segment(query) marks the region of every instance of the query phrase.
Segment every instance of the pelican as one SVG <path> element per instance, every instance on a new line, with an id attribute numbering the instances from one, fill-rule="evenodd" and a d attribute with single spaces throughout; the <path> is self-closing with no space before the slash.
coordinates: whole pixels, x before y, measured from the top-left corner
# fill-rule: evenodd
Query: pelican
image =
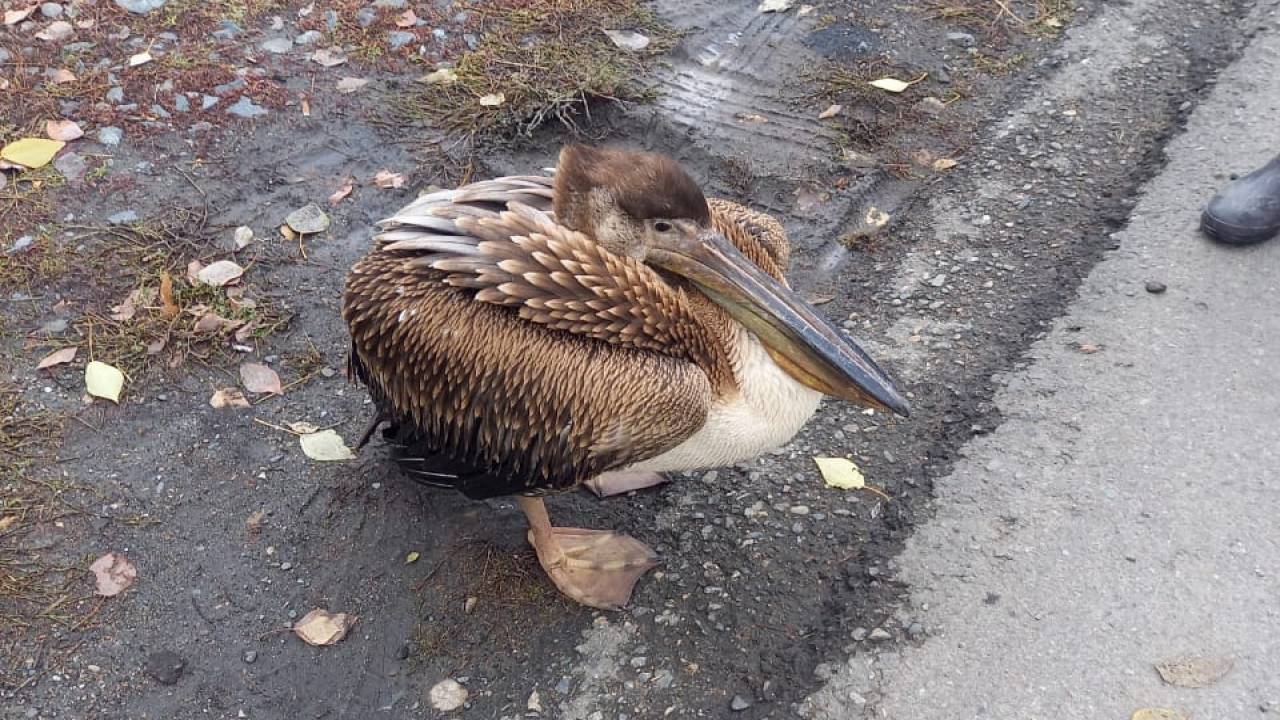
<path id="1" fill-rule="evenodd" d="M 528 537 L 541 565 L 561 592 L 581 604 L 612 610 L 625 605 L 637 580 L 658 560 L 639 540 L 610 531 L 552 526 L 542 496 L 586 485 L 604 496 L 659 483 L 660 473 L 723 466 L 747 460 L 787 442 L 813 414 L 824 394 L 905 416 L 909 406 L 886 373 L 860 348 L 790 290 L 784 276 L 791 249 L 781 225 L 768 215 L 705 194 L 677 163 L 663 155 L 573 145 L 562 148 L 553 174 L 504 177 L 423 195 L 380 225 L 372 250 L 348 273 L 342 311 L 351 336 L 350 374 L 367 386 L 379 414 L 365 439 L 379 423 L 397 461 L 410 476 L 478 498 L 514 495 L 530 526 Z"/>

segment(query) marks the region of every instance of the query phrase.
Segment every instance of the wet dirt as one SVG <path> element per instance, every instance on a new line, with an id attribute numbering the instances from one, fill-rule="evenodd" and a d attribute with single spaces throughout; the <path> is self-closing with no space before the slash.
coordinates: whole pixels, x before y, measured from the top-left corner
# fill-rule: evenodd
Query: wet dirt
<path id="1" fill-rule="evenodd" d="M 364 392 L 344 379 L 346 340 L 338 313 L 343 272 L 367 247 L 370 226 L 440 179 L 418 171 L 412 143 L 371 124 L 360 101 L 314 104 L 313 115 L 237 125 L 196 149 L 183 135 L 164 135 L 114 151 L 114 166 L 132 179 L 120 192 L 62 196 L 59 209 L 91 222 L 129 206 L 145 216 L 176 206 L 208 206 L 212 216 L 202 258 L 236 257 L 292 321 L 245 358 L 270 362 L 293 388 L 244 410 L 210 408 L 209 394 L 235 382 L 235 367 L 194 364 L 136 379 L 123 404 L 82 406 L 77 372 L 37 375 L 23 335 L 6 336 L 2 350 L 25 397 L 80 418 L 69 424 L 57 471 L 93 489 L 92 513 L 59 529 L 55 550 L 69 559 L 121 551 L 139 568 L 135 587 L 97 607 L 94 623 L 79 631 L 56 631 L 23 648 L 23 687 L 3 689 L 3 717 L 435 717 L 427 692 L 439 679 L 456 678 L 470 693 L 461 717 L 524 717 L 534 690 L 547 718 L 788 717 L 822 679 L 822 664 L 855 651 L 874 628 L 908 642 L 892 560 L 912 526 L 929 513 L 930 480 L 945 472 L 964 440 L 1000 422 L 990 402 L 994 381 L 1063 306 L 1128 215 L 1130 192 L 1161 163 L 1159 149 L 1211 75 L 1237 48 L 1241 3 L 1175 6 L 1198 29 L 1159 48 L 1123 82 L 1144 91 L 1105 123 L 1089 123 L 1089 107 L 1055 106 L 1001 137 L 1006 109 L 1072 59 L 1055 57 L 1056 39 L 1009 36 L 1007 53 L 1026 57 L 1017 70 L 987 77 L 956 109 L 972 145 L 937 148 L 963 161 L 953 174 L 897 175 L 841 163 L 834 134 L 815 119 L 825 103 L 787 91 L 818 54 L 855 64 L 863 53 L 888 52 L 912 67 L 960 64 L 944 37 L 960 26 L 876 3 L 820 3 L 814 17 L 836 16 L 825 28 L 796 16 L 756 16 L 753 3 L 692 2 L 659 7 L 672 22 L 691 30 L 657 80 L 663 90 L 654 106 L 599 108 L 589 132 L 596 138 L 671 153 L 715 194 L 747 201 L 782 217 L 797 246 L 797 288 L 832 296 L 822 310 L 888 357 L 912 395 L 913 419 L 897 422 L 831 402 L 789 446 L 745 465 L 685 475 L 658 489 L 607 501 L 574 494 L 550 502 L 557 522 L 626 531 L 656 548 L 665 564 L 641 582 L 628 610 L 604 615 L 567 604 L 548 586 L 525 543 L 523 518 L 509 500 L 478 502 L 408 483 L 389 467 L 376 440 L 352 463 L 318 464 L 304 458 L 293 435 L 272 427 L 303 420 L 335 428 L 352 443 L 371 417 Z M 347 175 L 366 180 L 383 168 L 411 173 L 399 191 L 359 183 L 351 197 L 331 208 L 331 230 L 305 241 L 306 256 L 274 232 L 287 212 L 327 197 Z M 520 172 L 548 165 L 566 135 L 549 130 L 481 156 L 480 175 Z M 288 628 L 314 606 L 359 617 L 349 637 L 333 647 L 306 647 Z M 811 457 L 848 454 L 888 497 L 823 488 Z M 874 205 L 894 216 L 886 230 L 848 246 L 838 241 Z M 161 684 L 144 672 L 148 657 L 165 650 L 186 661 L 176 684 Z M 6 312 L 28 333 L 49 320 L 48 301 L 7 303 Z M 230 230 L 241 223 L 255 228 L 258 243 L 233 254 Z M 906 125 L 885 143 L 909 149 L 928 143 Z M 956 228 L 934 218 L 939 202 L 971 222 Z M 974 196 L 994 178 L 1008 191 L 1001 197 Z M 1088 19 L 1099 4 L 1081 2 L 1072 22 Z M 1076 124 L 1056 125 L 1068 109 L 1082 113 Z M 303 357 L 333 373 L 303 372 Z M 985 161 L 966 168 L 964 151 Z M 734 695 L 750 707 L 729 710 Z M 258 530 L 245 523 L 262 511 Z"/>

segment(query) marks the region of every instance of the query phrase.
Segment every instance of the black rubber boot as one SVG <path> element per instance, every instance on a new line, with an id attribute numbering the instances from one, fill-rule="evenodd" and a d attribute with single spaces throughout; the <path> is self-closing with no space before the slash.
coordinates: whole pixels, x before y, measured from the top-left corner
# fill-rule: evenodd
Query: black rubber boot
<path id="1" fill-rule="evenodd" d="M 1210 202 L 1201 215 L 1201 228 L 1211 238 L 1224 244 L 1247 245 L 1264 241 L 1280 233 L 1280 155 L 1261 168 L 1228 184 Z"/>

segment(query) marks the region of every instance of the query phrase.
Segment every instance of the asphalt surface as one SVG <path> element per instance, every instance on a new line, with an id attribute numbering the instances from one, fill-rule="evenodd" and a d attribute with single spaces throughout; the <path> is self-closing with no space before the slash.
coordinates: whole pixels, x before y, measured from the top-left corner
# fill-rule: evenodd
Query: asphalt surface
<path id="1" fill-rule="evenodd" d="M 900 559 L 899 578 L 912 587 L 911 609 L 929 637 L 918 645 L 854 655 L 829 682 L 819 717 L 874 717 L 918 720 L 972 718 L 1128 718 L 1141 708 L 1168 708 L 1190 718 L 1248 718 L 1280 713 L 1280 526 L 1275 520 L 1280 501 L 1280 320 L 1280 239 L 1244 250 L 1214 245 L 1196 230 L 1201 207 L 1231 175 L 1247 173 L 1280 151 L 1280 32 L 1274 6 L 1254 13 L 1259 31 L 1242 57 L 1220 75 L 1218 84 L 1167 148 L 1168 164 L 1149 182 L 1113 252 L 1093 270 L 1068 311 L 1030 351 L 1028 366 L 1007 376 L 997 399 L 1005 420 L 998 429 L 969 443 L 951 475 L 937 482 L 937 516 L 921 524 Z M 1205 688 L 1183 688 L 1163 682 L 1154 665 L 1183 658 L 1232 668 Z M 1148 280 L 1168 285 L 1162 295 L 1146 291 Z"/>

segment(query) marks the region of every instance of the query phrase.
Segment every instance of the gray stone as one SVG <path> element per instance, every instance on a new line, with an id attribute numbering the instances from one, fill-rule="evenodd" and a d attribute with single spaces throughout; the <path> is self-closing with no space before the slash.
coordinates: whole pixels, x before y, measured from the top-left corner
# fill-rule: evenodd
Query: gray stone
<path id="1" fill-rule="evenodd" d="M 874 642 L 880 642 L 891 639 L 892 635 L 887 631 L 881 628 L 876 628 L 871 631 L 867 637 L 870 640 Z"/>
<path id="2" fill-rule="evenodd" d="M 416 37 L 414 34 L 404 31 L 391 31 L 387 36 L 388 44 L 391 50 L 397 50 L 414 41 Z"/>
<path id="3" fill-rule="evenodd" d="M 220 21 L 218 29 L 211 34 L 215 39 L 226 40 L 230 40 L 243 33 L 243 29 L 238 24 L 231 20 L 224 19 Z"/>
<path id="4" fill-rule="evenodd" d="M 215 106 L 219 102 L 220 98 L 216 96 L 208 95 L 202 95 L 201 102 L 201 110 L 207 110 Z"/>
<path id="5" fill-rule="evenodd" d="M 283 54 L 289 52 L 293 47 L 293 42 L 287 38 L 274 38 L 261 43 L 260 47 L 263 51 L 275 54 Z"/>
<path id="6" fill-rule="evenodd" d="M 114 0 L 114 3 L 119 7 L 129 12 L 137 14 L 147 14 L 164 6 L 168 0 Z"/>
<path id="7" fill-rule="evenodd" d="M 3 48 L 0 48 L 0 63 L 7 63 L 12 57 L 11 53 L 7 50 Z"/>
<path id="8" fill-rule="evenodd" d="M 363 7 L 356 12 L 355 17 L 358 25 L 363 28 L 367 27 L 377 20 L 377 11 L 370 7 Z"/>
<path id="9" fill-rule="evenodd" d="M 463 39 L 469 49 L 473 51 L 478 47 L 478 40 L 477 36 L 471 33 L 463 33 Z"/>
<path id="10" fill-rule="evenodd" d="M 110 88 L 105 95 L 105 100 L 110 103 L 118 105 L 124 102 L 124 92 L 122 87 L 116 86 Z"/>
<path id="11" fill-rule="evenodd" d="M 254 650 L 249 650 L 244 652 L 242 657 L 244 662 L 248 664 L 252 664 L 256 661 L 258 653 Z"/>
<path id="12" fill-rule="evenodd" d="M 735 694 L 732 698 L 729 706 L 732 711 L 739 712 L 743 711 L 752 707 L 752 702 L 740 695 Z"/>
<path id="13" fill-rule="evenodd" d="M 1164 293 L 1167 289 L 1167 285 L 1158 281 L 1148 281 L 1145 286 L 1146 291 L 1153 294 L 1159 294 Z"/>
<path id="14" fill-rule="evenodd" d="M 171 118 L 171 114 L 162 106 L 158 104 L 153 104 L 150 108 L 151 113 L 156 116 L 162 118 L 167 119 Z"/>
<path id="15" fill-rule="evenodd" d="M 325 10 L 324 17 L 326 26 L 330 32 L 336 30 L 339 22 L 339 16 L 337 12 L 333 10 Z"/>
<path id="16" fill-rule="evenodd" d="M 185 667 L 185 661 L 174 652 L 167 650 L 162 650 L 148 654 L 144 667 L 146 673 L 160 683 L 166 685 L 173 685 L 180 679 Z"/>
<path id="17" fill-rule="evenodd" d="M 33 236 L 29 235 L 23 235 L 17 239 L 8 251 L 9 254 L 14 254 L 25 251 L 27 249 L 33 244 L 34 240 Z"/>
<path id="18" fill-rule="evenodd" d="M 82 156 L 74 152 L 68 152 L 59 156 L 54 160 L 53 165 L 64 178 L 70 182 L 76 182 L 82 179 L 87 169 L 87 162 Z"/>
<path id="19" fill-rule="evenodd" d="M 233 92 L 241 90 L 246 87 L 246 81 L 242 78 L 237 78 L 234 80 L 214 87 L 214 92 L 216 95 L 223 96 Z"/>
<path id="20" fill-rule="evenodd" d="M 295 44 L 300 45 L 306 45 L 313 44 L 323 38 L 323 34 L 316 30 L 309 30 L 297 36 L 294 40 Z"/>
<path id="21" fill-rule="evenodd" d="M 263 116 L 268 114 L 268 110 L 256 104 L 248 96 L 241 96 L 237 102 L 227 109 L 226 113 L 245 119 L 250 119 Z"/>
<path id="22" fill-rule="evenodd" d="M 310 234 L 322 232 L 328 229 L 330 222 L 329 217 L 316 204 L 312 203 L 296 210 L 288 215 L 285 220 L 289 227 L 299 234 Z"/>
<path id="23" fill-rule="evenodd" d="M 184 95 L 176 95 L 174 98 L 174 107 L 178 112 L 185 113 L 190 111 L 190 104 L 188 98 Z"/>
<path id="24" fill-rule="evenodd" d="M 41 325 L 38 331 L 50 335 L 59 335 L 66 332 L 69 327 L 69 323 L 67 319 L 63 318 L 56 318 Z"/>
<path id="25" fill-rule="evenodd" d="M 403 9 L 407 4 L 407 0 L 375 0 L 373 6 L 377 8 L 388 9 Z"/>
<path id="26" fill-rule="evenodd" d="M 45 18 L 54 19 L 61 17 L 63 15 L 64 9 L 61 4 L 54 2 L 46 2 L 41 4 L 40 9 L 41 13 Z"/>
<path id="27" fill-rule="evenodd" d="M 971 33 L 963 32 L 948 32 L 945 38 L 950 42 L 956 43 L 968 47 L 976 44 L 976 39 Z"/>
<path id="28" fill-rule="evenodd" d="M 125 210 L 110 215 L 107 219 L 108 223 L 112 225 L 123 225 L 137 222 L 139 218 L 138 214 L 134 211 L 130 210 Z"/>
<path id="29" fill-rule="evenodd" d="M 118 145 L 121 141 L 123 136 L 123 129 L 113 126 L 108 126 L 100 129 L 97 134 L 98 140 L 105 145 L 114 146 Z"/>

